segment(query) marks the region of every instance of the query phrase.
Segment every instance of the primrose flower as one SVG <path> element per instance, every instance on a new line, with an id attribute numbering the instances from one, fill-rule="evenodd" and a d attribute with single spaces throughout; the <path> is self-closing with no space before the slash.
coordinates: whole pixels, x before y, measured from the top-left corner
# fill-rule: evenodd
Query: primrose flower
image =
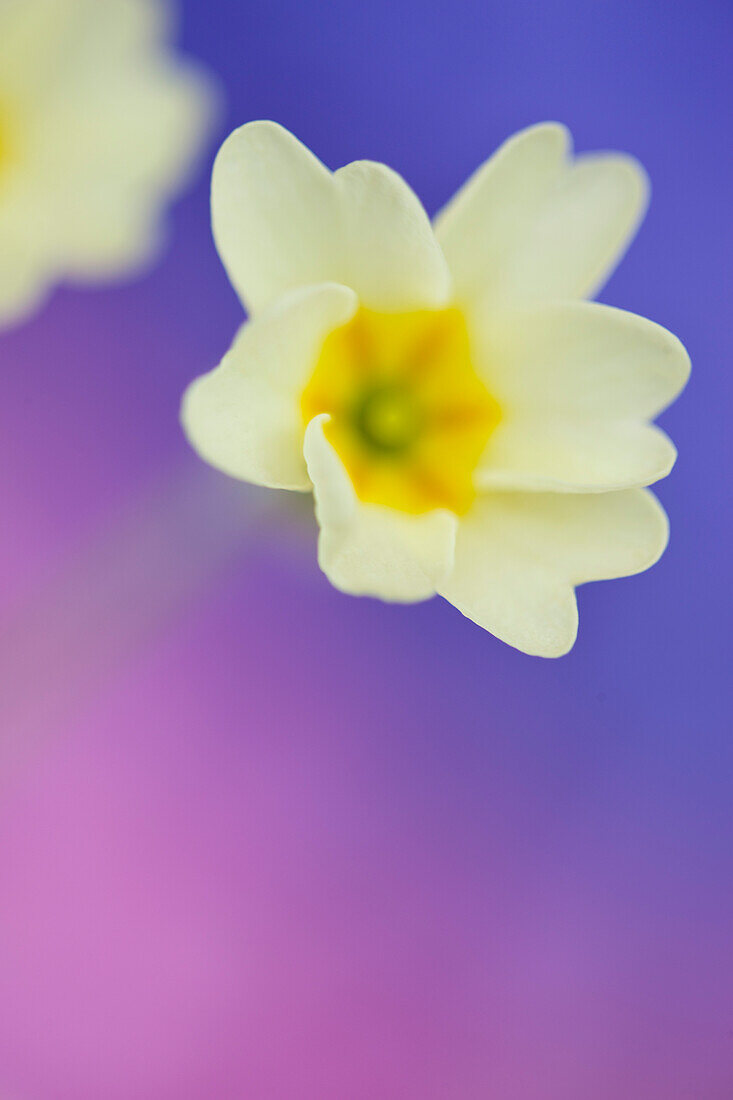
<path id="1" fill-rule="evenodd" d="M 0 323 L 25 317 L 59 280 L 89 281 L 127 274 L 153 257 L 160 243 L 160 207 L 178 185 L 198 149 L 212 111 L 212 89 L 202 75 L 173 58 L 167 49 L 169 6 L 161 0 L 0 0 Z"/>
<path id="2" fill-rule="evenodd" d="M 640 221 L 647 201 L 646 176 L 633 159 L 613 154 L 571 157 L 568 131 L 553 122 L 533 127 L 508 140 L 431 223 L 406 182 L 383 164 L 361 161 L 331 173 L 289 133 L 272 122 L 253 122 L 232 133 L 218 155 L 212 180 L 213 230 L 220 255 L 250 317 L 219 366 L 190 385 L 181 415 L 189 440 L 203 458 L 230 475 L 268 487 L 315 492 L 320 565 L 336 588 L 405 603 L 440 594 L 471 619 L 511 645 L 532 654 L 557 657 L 571 648 L 577 632 L 576 584 L 638 573 L 657 561 L 667 542 L 667 516 L 646 486 L 668 474 L 676 457 L 672 442 L 649 421 L 678 394 L 688 377 L 689 361 L 680 342 L 663 328 L 636 315 L 586 301 L 608 275 Z"/>

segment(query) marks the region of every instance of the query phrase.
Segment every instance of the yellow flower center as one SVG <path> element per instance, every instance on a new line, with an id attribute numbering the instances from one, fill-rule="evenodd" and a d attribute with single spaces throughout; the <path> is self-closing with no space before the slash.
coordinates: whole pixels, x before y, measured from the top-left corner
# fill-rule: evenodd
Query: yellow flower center
<path id="1" fill-rule="evenodd" d="M 0 100 L 0 175 L 5 170 L 14 158 L 15 143 L 12 133 L 11 116 L 4 103 Z"/>
<path id="2" fill-rule="evenodd" d="M 417 514 L 441 507 L 463 514 L 470 506 L 475 494 L 472 475 L 492 432 L 500 420 L 500 409 L 473 367 L 465 319 L 458 309 L 390 314 L 377 313 L 361 307 L 350 322 L 328 334 L 313 373 L 300 398 L 304 425 L 321 412 L 331 415 L 325 434 L 339 455 L 361 500 Z"/>

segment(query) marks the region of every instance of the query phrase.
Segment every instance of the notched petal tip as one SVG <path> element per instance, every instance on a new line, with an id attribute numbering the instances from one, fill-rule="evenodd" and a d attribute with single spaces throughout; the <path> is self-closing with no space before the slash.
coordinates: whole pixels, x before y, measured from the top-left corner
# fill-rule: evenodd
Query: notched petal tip
<path id="1" fill-rule="evenodd" d="M 262 120 L 245 124 L 227 138 L 216 159 L 212 176 L 212 224 L 217 249 L 232 283 L 246 307 L 256 314 L 282 293 L 299 286 L 330 281 L 353 287 L 365 305 L 384 310 L 437 307 L 448 299 L 450 283 L 448 268 L 421 203 L 402 178 L 386 166 L 370 161 L 357 161 L 333 173 L 300 141 L 278 124 Z"/>
<path id="2" fill-rule="evenodd" d="M 560 123 L 548 122 L 527 128 L 509 138 L 488 161 L 476 171 L 436 218 L 436 231 L 446 253 L 459 296 L 469 305 L 494 308 L 524 302 L 592 297 L 618 263 L 638 227 L 648 204 L 648 175 L 636 159 L 619 153 L 583 154 L 573 158 L 570 132 Z"/>
<path id="3" fill-rule="evenodd" d="M 667 545 L 668 523 L 664 509 L 648 489 L 634 489 L 574 497 L 567 494 L 496 493 L 482 498 L 459 525 L 454 572 L 438 591 L 466 616 L 508 644 L 529 654 L 546 657 L 560 657 L 571 649 L 577 633 L 578 613 L 574 589 L 581 584 L 633 575 L 646 570 L 658 560 Z"/>

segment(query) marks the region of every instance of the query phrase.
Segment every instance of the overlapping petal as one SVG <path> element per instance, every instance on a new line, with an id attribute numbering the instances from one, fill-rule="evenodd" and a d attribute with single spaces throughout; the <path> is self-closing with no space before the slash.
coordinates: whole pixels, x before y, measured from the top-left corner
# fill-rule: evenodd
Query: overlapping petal
<path id="1" fill-rule="evenodd" d="M 648 185 L 645 172 L 635 159 L 617 154 L 596 154 L 570 159 L 570 136 L 565 128 L 552 122 L 529 128 L 510 138 L 468 181 L 435 220 L 436 233 L 451 270 L 458 302 L 474 309 L 497 311 L 508 305 L 547 300 L 589 297 L 597 291 L 623 254 L 647 207 Z"/>
<path id="2" fill-rule="evenodd" d="M 323 432 L 328 415 L 319 415 L 306 427 L 305 456 L 315 495 L 317 518 L 320 526 L 319 547 L 319 564 L 335 587 L 354 595 L 369 595 L 396 602 L 413 602 L 430 598 L 452 570 L 457 517 L 443 509 L 420 515 L 411 515 L 388 507 L 360 503 L 338 455 Z"/>
<path id="3" fill-rule="evenodd" d="M 439 592 L 469 618 L 510 645 L 534 655 L 556 657 L 571 649 L 577 633 L 577 609 L 573 586 L 589 581 L 614 578 L 641 572 L 656 562 L 666 546 L 668 531 L 667 517 L 653 494 L 640 488 L 621 492 L 588 495 L 505 493 L 486 494 L 458 526 L 454 568 L 449 578 L 439 586 Z"/>
<path id="4" fill-rule="evenodd" d="M 604 492 L 651 484 L 669 474 L 676 457 L 676 449 L 666 434 L 657 426 L 629 421 L 582 421 L 576 417 L 564 421 L 503 421 L 492 437 L 474 479 L 477 486 L 483 489 L 513 489 L 562 492 Z"/>
<path id="5" fill-rule="evenodd" d="M 422 205 L 406 183 L 387 166 L 367 161 L 356 162 L 332 173 L 290 133 L 273 122 L 262 121 L 247 124 L 230 135 L 217 156 L 212 183 L 212 215 L 216 244 L 231 280 L 249 311 L 257 313 L 286 289 L 330 280 L 354 287 L 364 304 L 375 309 L 396 310 L 441 306 L 447 300 L 450 285 L 447 266 Z"/>
<path id="6" fill-rule="evenodd" d="M 232 476 L 258 484 L 282 489 L 309 490 L 311 486 L 303 456 L 303 430 L 298 399 L 316 360 L 326 333 L 350 319 L 358 304 L 352 290 L 331 283 L 290 292 L 259 317 L 244 325 L 221 364 L 189 385 L 183 400 L 182 423 L 190 443 L 206 461 Z"/>
<path id="7" fill-rule="evenodd" d="M 481 487 L 583 491 L 609 490 L 650 484 L 668 474 L 677 453 L 664 432 L 646 422 L 669 404 L 684 386 L 689 373 L 689 359 L 681 342 L 664 328 L 634 314 L 595 303 L 567 302 L 508 312 L 498 319 L 475 317 L 472 329 L 475 353 L 486 382 L 502 408 L 502 420 L 490 440 L 475 478 Z"/>

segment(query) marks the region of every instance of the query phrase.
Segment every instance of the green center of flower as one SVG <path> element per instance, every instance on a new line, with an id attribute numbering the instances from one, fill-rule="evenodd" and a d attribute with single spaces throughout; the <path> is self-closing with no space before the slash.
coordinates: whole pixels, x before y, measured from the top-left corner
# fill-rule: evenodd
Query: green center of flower
<path id="1" fill-rule="evenodd" d="M 421 426 L 421 415 L 414 393 L 407 387 L 397 384 L 382 384 L 368 387 L 356 402 L 353 413 L 354 426 L 367 446 L 383 454 L 400 454 L 407 450 L 419 435 Z"/>

